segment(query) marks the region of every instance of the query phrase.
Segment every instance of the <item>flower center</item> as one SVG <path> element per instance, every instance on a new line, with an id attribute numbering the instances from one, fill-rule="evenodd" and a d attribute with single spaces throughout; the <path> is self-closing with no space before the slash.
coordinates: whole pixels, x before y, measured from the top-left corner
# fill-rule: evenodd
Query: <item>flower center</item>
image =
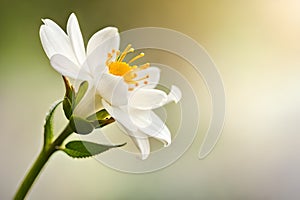
<path id="1" fill-rule="evenodd" d="M 125 62 L 114 62 L 110 63 L 108 67 L 109 67 L 109 72 L 114 75 L 118 76 L 122 76 L 131 70 L 132 70 L 130 65 Z"/>
<path id="2" fill-rule="evenodd" d="M 134 65 L 130 65 L 131 63 L 144 56 L 144 53 L 141 53 L 130 60 L 131 61 L 125 62 L 124 59 L 127 54 L 134 52 L 134 49 L 130 47 L 132 46 L 129 44 L 122 53 L 120 51 L 112 50 L 112 52 L 108 54 L 106 62 L 106 64 L 109 70 L 109 73 L 118 76 L 122 76 L 124 80 L 129 86 L 128 90 L 131 91 L 136 87 L 139 86 L 140 82 L 143 81 L 143 84 L 148 84 L 147 78 L 148 80 L 149 76 L 149 75 L 144 76 L 139 78 L 137 73 L 139 72 L 139 71 L 147 69 L 150 65 L 149 63 L 146 63 L 140 66 Z M 113 62 L 112 59 L 115 54 L 116 58 Z"/>

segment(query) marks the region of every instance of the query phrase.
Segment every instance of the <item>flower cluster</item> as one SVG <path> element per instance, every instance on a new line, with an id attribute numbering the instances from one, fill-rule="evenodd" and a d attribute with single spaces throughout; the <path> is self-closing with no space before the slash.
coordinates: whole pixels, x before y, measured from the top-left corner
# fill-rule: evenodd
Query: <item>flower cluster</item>
<path id="1" fill-rule="evenodd" d="M 43 24 L 40 28 L 40 36 L 43 47 L 48 57 L 53 68 L 64 76 L 77 81 L 87 81 L 89 86 L 84 96 L 74 111 L 74 115 L 82 117 L 86 117 L 95 112 L 101 107 L 105 108 L 110 115 L 114 118 L 119 125 L 132 139 L 141 152 L 142 159 L 146 159 L 150 153 L 150 149 L 148 137 L 152 137 L 162 141 L 167 147 L 171 142 L 171 135 L 169 129 L 164 123 L 152 110 L 160 107 L 170 102 L 178 102 L 181 98 L 181 92 L 176 86 L 172 86 L 169 94 L 155 88 L 159 82 L 160 76 L 160 70 L 156 67 L 152 66 L 148 63 L 140 65 L 135 65 L 134 62 L 145 55 L 141 53 L 127 61 L 126 56 L 134 51 L 130 44 L 122 52 L 119 50 L 120 38 L 117 27 L 107 27 L 95 33 L 89 40 L 86 49 L 84 43 L 78 22 L 75 14 L 71 14 L 68 20 L 65 33 L 56 23 L 49 19 L 44 19 Z M 97 105 L 95 109 L 95 102 Z"/>

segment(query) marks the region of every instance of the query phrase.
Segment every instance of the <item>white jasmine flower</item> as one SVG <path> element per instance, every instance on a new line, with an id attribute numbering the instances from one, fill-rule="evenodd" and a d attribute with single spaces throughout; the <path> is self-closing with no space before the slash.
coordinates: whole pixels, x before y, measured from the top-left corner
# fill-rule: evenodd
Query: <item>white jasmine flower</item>
<path id="1" fill-rule="evenodd" d="M 93 35 L 90 39 L 85 50 L 83 39 L 79 25 L 75 14 L 71 14 L 67 24 L 67 33 L 64 32 L 56 23 L 49 19 L 43 20 L 44 24 L 40 29 L 40 36 L 43 47 L 54 69 L 63 75 L 75 80 L 83 81 L 85 80 L 89 82 L 89 89 L 84 98 L 76 108 L 74 113 L 81 116 L 86 116 L 94 111 L 95 97 L 94 91 L 101 97 L 103 106 L 109 113 L 131 137 L 142 154 L 142 159 L 146 159 L 150 152 L 148 137 L 153 137 L 163 142 L 167 147 L 171 142 L 171 135 L 169 130 L 164 123 L 152 110 L 160 107 L 172 101 L 177 103 L 181 97 L 181 92 L 176 86 L 172 86 L 169 94 L 155 88 L 158 83 L 160 76 L 160 70 L 155 67 L 150 67 L 149 63 L 139 66 L 131 64 L 145 55 L 141 53 L 127 62 L 124 60 L 128 53 L 134 52 L 130 45 L 121 53 L 119 50 L 120 37 L 117 28 L 111 27 L 104 28 Z M 98 103 L 102 102 L 99 99 Z"/>
<path id="2" fill-rule="evenodd" d="M 164 123 L 152 110 L 160 107 L 172 101 L 176 103 L 181 99 L 181 91 L 176 86 L 172 86 L 170 93 L 168 95 L 164 92 L 157 89 L 153 89 L 157 86 L 160 76 L 160 71 L 157 67 L 152 67 L 147 63 L 141 66 L 131 65 L 130 64 L 139 58 L 144 56 L 143 52 L 126 63 L 124 59 L 128 53 L 134 52 L 134 49 L 129 44 L 126 49 L 121 53 L 115 50 L 108 54 L 108 58 L 106 62 L 107 71 L 105 69 L 97 89 L 103 98 L 102 103 L 104 107 L 119 124 L 125 132 L 129 134 L 140 151 L 142 155 L 142 159 L 146 159 L 150 153 L 150 149 L 148 137 L 153 137 L 163 142 L 167 147 L 171 142 L 171 135 L 169 129 Z"/>
<path id="3" fill-rule="evenodd" d="M 106 57 L 108 52 L 119 47 L 119 43 L 120 39 L 117 28 L 111 27 L 104 28 L 93 35 L 88 42 L 86 50 L 85 50 L 83 39 L 77 19 L 74 13 L 72 13 L 69 18 L 67 24 L 67 33 L 64 32 L 56 23 L 49 19 L 43 19 L 44 24 L 40 28 L 40 39 L 45 52 L 48 57 L 53 68 L 61 74 L 74 80 L 74 82 L 87 80 L 89 83 L 89 89 L 85 96 L 75 110 L 74 113 L 80 116 L 86 116 L 95 111 L 99 105 L 95 107 L 95 95 L 93 94 L 95 91 L 95 84 L 101 75 L 104 68 L 100 63 L 105 63 Z"/>

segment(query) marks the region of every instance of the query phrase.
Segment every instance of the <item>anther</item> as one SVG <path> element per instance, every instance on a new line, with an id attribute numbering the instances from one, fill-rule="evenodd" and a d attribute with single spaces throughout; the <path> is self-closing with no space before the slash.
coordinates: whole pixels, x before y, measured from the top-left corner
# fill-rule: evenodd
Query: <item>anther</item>
<path id="1" fill-rule="evenodd" d="M 147 69 L 150 65 L 150 63 L 146 63 L 143 65 L 139 66 L 140 69 Z"/>

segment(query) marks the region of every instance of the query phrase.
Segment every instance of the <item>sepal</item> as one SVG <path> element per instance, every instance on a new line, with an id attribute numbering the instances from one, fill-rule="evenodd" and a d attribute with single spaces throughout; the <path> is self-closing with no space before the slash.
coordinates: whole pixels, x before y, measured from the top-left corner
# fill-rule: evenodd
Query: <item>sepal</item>
<path id="1" fill-rule="evenodd" d="M 63 102 L 63 109 L 66 117 L 68 120 L 72 116 L 73 110 L 73 104 L 75 97 L 75 90 L 73 86 L 71 84 L 68 78 L 64 76 L 63 77 L 63 78 L 65 86 L 66 92 L 65 91 L 65 96 Z"/>
<path id="2" fill-rule="evenodd" d="M 91 133 L 94 129 L 94 127 L 92 123 L 85 119 L 75 116 L 71 116 L 69 123 L 70 127 L 72 128 L 73 132 L 80 134 L 87 134 Z"/>
<path id="3" fill-rule="evenodd" d="M 77 106 L 84 96 L 88 89 L 89 84 L 88 83 L 87 81 L 83 81 L 80 85 L 78 91 L 75 95 L 74 103 L 73 108 L 73 109 Z"/>
<path id="4" fill-rule="evenodd" d="M 115 119 L 111 117 L 109 113 L 104 109 L 103 109 L 99 111 L 94 114 L 89 116 L 87 119 L 87 120 L 91 122 L 95 128 L 100 128 L 105 126 L 109 124 L 114 122 L 115 120 Z"/>
<path id="5" fill-rule="evenodd" d="M 88 89 L 89 85 L 87 81 L 83 81 L 80 85 L 77 92 L 76 93 L 74 88 L 67 77 L 63 76 L 63 78 L 66 90 L 63 102 L 63 108 L 66 118 L 69 119 L 72 115 L 75 108 L 80 102 L 86 93 Z"/>

